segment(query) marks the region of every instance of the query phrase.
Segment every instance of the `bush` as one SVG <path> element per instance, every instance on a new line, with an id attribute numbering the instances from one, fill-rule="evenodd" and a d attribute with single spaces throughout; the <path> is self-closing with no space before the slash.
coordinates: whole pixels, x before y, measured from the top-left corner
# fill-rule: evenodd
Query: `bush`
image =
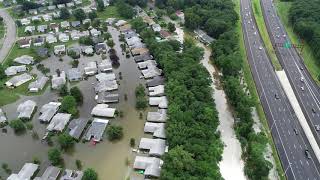
<path id="1" fill-rule="evenodd" d="M 92 45 L 93 47 L 94 43 L 91 37 L 87 36 L 83 37 L 80 37 L 79 39 L 79 43 L 85 45 L 89 45 L 87 46 Z"/>
<path id="2" fill-rule="evenodd" d="M 79 105 L 81 105 L 83 102 L 83 95 L 80 89 L 76 86 L 74 88 L 73 86 L 70 90 L 70 95 L 73 96 L 78 104 Z"/>
<path id="3" fill-rule="evenodd" d="M 67 150 L 68 149 L 74 146 L 75 142 L 73 138 L 73 136 L 72 138 L 69 134 L 65 133 L 62 133 L 64 134 L 60 134 L 58 137 L 58 142 L 60 145 L 61 149 Z"/>
<path id="4" fill-rule="evenodd" d="M 112 46 L 113 48 L 115 44 L 114 43 L 112 39 L 110 39 L 107 41 L 107 45 L 112 48 Z"/>
<path id="5" fill-rule="evenodd" d="M 22 132 L 26 130 L 26 128 L 23 122 L 21 121 L 23 120 L 17 119 L 15 120 L 13 120 L 9 122 L 9 126 L 13 129 L 14 129 L 15 132 Z"/>
<path id="6" fill-rule="evenodd" d="M 48 158 L 51 163 L 53 166 L 60 165 L 61 165 L 62 161 L 62 158 L 61 153 L 58 149 L 54 148 L 52 150 L 51 148 L 48 152 Z"/>
<path id="7" fill-rule="evenodd" d="M 61 106 L 61 111 L 67 113 L 72 114 L 74 116 L 78 113 L 76 100 L 73 96 L 67 95 L 69 96 L 65 96 L 62 101 Z"/>
<path id="8" fill-rule="evenodd" d="M 69 95 L 69 92 L 67 84 L 65 84 L 62 86 L 61 87 L 59 90 L 59 95 L 63 97 Z"/>
<path id="9" fill-rule="evenodd" d="M 145 89 L 143 86 L 144 85 L 138 84 L 140 85 L 136 88 L 135 92 L 136 98 L 136 108 L 139 110 L 145 109 L 148 105 L 148 102 L 146 97 L 144 96 L 146 96 Z"/>
<path id="10" fill-rule="evenodd" d="M 77 159 L 75 162 L 77 169 L 80 170 L 82 169 L 82 162 L 81 161 Z"/>
<path id="11" fill-rule="evenodd" d="M 130 146 L 133 147 L 135 146 L 135 140 L 136 139 L 132 138 L 130 140 Z"/>
<path id="12" fill-rule="evenodd" d="M 98 180 L 98 176 L 97 174 L 93 169 L 89 168 L 85 170 L 83 175 L 82 180 Z"/>
<path id="13" fill-rule="evenodd" d="M 108 139 L 111 141 L 118 140 L 122 138 L 123 136 L 123 128 L 121 126 L 111 125 L 107 128 Z"/>

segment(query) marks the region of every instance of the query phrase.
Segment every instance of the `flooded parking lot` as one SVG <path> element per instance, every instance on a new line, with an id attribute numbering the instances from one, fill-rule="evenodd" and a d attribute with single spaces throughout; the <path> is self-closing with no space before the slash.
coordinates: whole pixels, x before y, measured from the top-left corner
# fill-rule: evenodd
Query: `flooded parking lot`
<path id="1" fill-rule="evenodd" d="M 76 169 L 75 160 L 78 159 L 82 161 L 84 168 L 91 167 L 97 171 L 101 179 L 125 179 L 130 169 L 127 165 L 133 157 L 129 143 L 130 138 L 135 138 L 137 143 L 144 134 L 143 129 L 145 121 L 145 114 L 142 120 L 139 117 L 139 113 L 135 108 L 135 89 L 140 83 L 144 83 L 144 80 L 139 78 L 141 75 L 136 64 L 132 58 L 127 58 L 122 54 L 118 37 L 119 32 L 112 28 L 108 28 L 111 34 L 115 43 L 115 49 L 120 59 L 120 67 L 113 70 L 116 75 L 120 85 L 118 91 L 120 98 L 119 103 L 110 105 L 125 114 L 122 118 L 118 117 L 111 119 L 110 123 L 123 126 L 124 137 L 119 142 L 111 142 L 106 139 L 96 145 L 89 143 L 84 143 L 80 142 L 76 144 L 73 151 L 64 154 L 65 167 L 69 169 Z M 40 172 L 37 174 L 42 174 L 44 170 L 49 164 L 47 157 L 47 153 L 50 147 L 44 143 L 41 143 L 41 137 L 45 134 L 46 124 L 41 124 L 38 119 L 39 111 L 37 111 L 32 119 L 33 129 L 39 136 L 40 140 L 32 138 L 32 134 L 29 130 L 25 134 L 19 135 L 15 135 L 11 128 L 7 127 L 8 133 L 0 133 L 0 140 L 1 144 L 0 153 L 0 163 L 7 163 L 14 172 L 18 172 L 25 162 L 31 162 L 35 156 L 41 160 Z M 84 95 L 84 102 L 82 106 L 78 107 L 80 113 L 80 117 L 87 118 L 91 118 L 90 114 L 93 107 L 98 103 L 94 100 L 95 94 L 92 83 L 96 82 L 95 77 L 91 77 L 78 83 L 74 83 L 70 86 L 78 86 Z M 37 102 L 38 109 L 48 102 L 56 100 L 59 97 L 56 91 L 52 91 L 48 87 L 44 94 L 37 96 L 33 96 L 23 97 L 14 103 L 1 107 L 6 113 L 9 120 L 16 119 L 17 115 L 16 110 L 18 105 L 22 102 L 29 99 Z M 55 69 L 66 70 L 71 68 L 71 57 L 63 56 L 63 61 L 59 61 L 59 58 L 53 56 L 41 62 L 50 69 L 51 74 L 55 73 Z M 91 57 L 82 56 L 79 60 L 79 66 L 81 70 L 85 66 L 87 62 L 94 61 L 101 61 L 101 57 L 96 55 Z M 9 176 L 0 169 L 0 176 L 5 177 Z M 35 67 L 31 73 L 38 73 Z M 122 80 L 119 80 L 119 71 L 122 75 Z M 123 99 L 125 94 L 128 96 L 127 100 Z"/>

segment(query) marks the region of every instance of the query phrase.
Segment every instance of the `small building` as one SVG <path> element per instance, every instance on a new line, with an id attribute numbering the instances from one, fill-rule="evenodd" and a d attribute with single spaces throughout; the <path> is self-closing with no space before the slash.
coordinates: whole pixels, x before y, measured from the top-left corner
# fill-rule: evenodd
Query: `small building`
<path id="1" fill-rule="evenodd" d="M 33 45 L 36 46 L 41 46 L 45 43 L 45 39 L 46 38 L 39 36 L 35 38 L 34 37 Z"/>
<path id="2" fill-rule="evenodd" d="M 24 102 L 18 105 L 20 106 L 17 107 L 18 117 L 20 119 L 31 119 L 32 116 L 35 109 L 37 105 L 36 102 L 35 102 L 31 100 L 28 100 Z"/>
<path id="3" fill-rule="evenodd" d="M 97 70 L 97 66 L 96 62 L 88 62 L 86 67 L 84 67 L 84 71 L 86 75 L 92 75 L 96 74 L 98 69 Z"/>
<path id="4" fill-rule="evenodd" d="M 31 19 L 33 22 L 36 21 L 41 21 L 41 18 L 38 16 L 32 16 Z"/>
<path id="5" fill-rule="evenodd" d="M 72 27 L 76 28 L 81 26 L 81 22 L 79 21 L 72 21 L 71 24 Z"/>
<path id="6" fill-rule="evenodd" d="M 56 6 L 55 5 L 51 5 L 46 8 L 51 11 L 52 11 L 56 9 Z"/>
<path id="7" fill-rule="evenodd" d="M 214 40 L 213 38 L 207 35 L 207 33 L 199 29 L 198 29 L 193 32 L 196 34 L 196 38 L 198 39 L 203 43 L 207 45 L 211 44 Z"/>
<path id="8" fill-rule="evenodd" d="M 31 92 L 38 92 L 42 90 L 45 86 L 49 79 L 49 78 L 45 76 L 40 76 L 42 77 L 37 77 L 39 78 L 35 81 L 30 83 L 28 87 L 30 93 Z"/>
<path id="9" fill-rule="evenodd" d="M 105 91 L 113 91 L 118 89 L 118 85 L 116 80 L 111 80 L 113 81 L 106 81 L 98 82 L 95 86 L 94 88 L 96 93 L 99 93 Z"/>
<path id="10" fill-rule="evenodd" d="M 147 61 L 137 63 L 140 70 L 141 69 L 147 69 L 149 67 L 157 66 L 157 62 L 154 60 L 145 60 Z"/>
<path id="11" fill-rule="evenodd" d="M 159 33 L 161 37 L 161 38 L 166 39 L 170 37 L 171 35 L 168 31 L 162 30 L 161 29 Z"/>
<path id="12" fill-rule="evenodd" d="M 134 59 L 136 63 L 142 62 L 145 61 L 151 60 L 154 58 L 149 54 L 142 54 L 144 55 L 135 56 Z"/>
<path id="13" fill-rule="evenodd" d="M 126 43 L 130 46 L 140 42 L 141 44 L 141 39 L 137 36 L 133 37 L 129 38 L 131 39 L 126 39 Z"/>
<path id="14" fill-rule="evenodd" d="M 151 122 L 162 123 L 166 122 L 167 118 L 167 110 L 165 109 L 158 109 L 158 111 L 156 112 L 148 112 L 147 117 L 147 121 Z"/>
<path id="15" fill-rule="evenodd" d="M 75 6 L 74 2 L 68 2 L 70 3 L 66 3 L 66 5 L 69 9 L 70 8 Z"/>
<path id="16" fill-rule="evenodd" d="M 98 69 L 102 72 L 112 71 L 112 64 L 110 60 L 102 60 L 101 63 L 98 64 Z"/>
<path id="17" fill-rule="evenodd" d="M 38 120 L 39 118 L 40 122 L 50 122 L 52 118 L 57 112 L 58 111 L 60 106 L 61 106 L 61 103 L 59 102 L 50 102 L 42 106 L 42 108 L 40 110 L 40 114 Z"/>
<path id="18" fill-rule="evenodd" d="M 43 58 L 48 57 L 49 53 L 48 55 L 48 49 L 46 48 L 41 47 L 36 49 L 36 53 L 38 56 Z"/>
<path id="19" fill-rule="evenodd" d="M 160 108 L 166 109 L 168 106 L 168 101 L 166 96 L 163 96 L 159 97 L 149 97 L 149 105 L 154 106 L 158 106 Z"/>
<path id="20" fill-rule="evenodd" d="M 17 63 L 25 65 L 29 65 L 34 63 L 34 58 L 31 56 L 27 55 L 23 55 L 19 57 L 18 57 L 13 60 L 16 64 Z"/>
<path id="21" fill-rule="evenodd" d="M 144 173 L 145 177 L 156 177 L 156 178 L 160 177 L 161 165 L 162 167 L 163 162 L 161 159 L 154 157 L 148 157 L 140 156 L 136 156 L 135 159 L 133 166 L 134 169 L 139 170 L 144 170 Z"/>
<path id="22" fill-rule="evenodd" d="M 152 79 L 147 80 L 147 84 L 146 82 L 147 87 L 152 87 L 160 85 L 164 85 L 165 81 L 164 77 L 162 76 L 155 76 L 157 77 L 153 77 Z"/>
<path id="23" fill-rule="evenodd" d="M 91 37 L 91 38 L 94 43 L 94 44 L 103 43 L 104 43 L 105 40 L 104 39 L 102 36 L 93 36 L 95 37 Z"/>
<path id="24" fill-rule="evenodd" d="M 18 44 L 20 48 L 30 48 L 31 46 L 31 39 L 27 38 L 23 38 L 25 39 L 21 39 L 17 41 Z"/>
<path id="25" fill-rule="evenodd" d="M 5 123 L 7 120 L 6 116 L 2 109 L 0 107 L 0 124 L 3 123 Z"/>
<path id="26" fill-rule="evenodd" d="M 70 120 L 71 118 L 71 114 L 63 113 L 57 113 L 52 119 L 49 125 L 48 125 L 46 129 L 49 131 L 59 131 L 59 132 L 63 131 L 63 130 L 67 124 Z"/>
<path id="27" fill-rule="evenodd" d="M 89 121 L 89 119 L 87 118 L 82 118 L 78 119 L 75 119 L 70 122 L 68 126 L 69 131 L 69 135 L 76 139 L 80 139 L 81 135 L 84 130 L 86 126 Z"/>
<path id="28" fill-rule="evenodd" d="M 58 9 L 61 9 L 66 7 L 65 4 L 59 4 L 57 5 Z"/>
<path id="29" fill-rule="evenodd" d="M 148 88 L 149 92 L 149 96 L 162 96 L 166 93 L 165 92 L 164 93 L 165 89 L 164 85 L 157 85 L 159 86 L 150 87 Z"/>
<path id="30" fill-rule="evenodd" d="M 48 26 L 46 25 L 41 25 L 37 26 L 37 31 L 40 33 L 45 33 L 48 28 Z"/>
<path id="31" fill-rule="evenodd" d="M 98 104 L 99 103 L 114 103 L 119 102 L 119 94 L 115 93 L 115 94 L 105 91 L 101 92 L 97 94 L 99 95 L 96 95 L 96 98 L 95 98 Z"/>
<path id="32" fill-rule="evenodd" d="M 95 51 L 97 54 L 106 53 L 107 49 L 107 45 L 104 43 L 99 43 L 95 45 Z"/>
<path id="33" fill-rule="evenodd" d="M 60 23 L 61 27 L 62 28 L 66 29 L 70 27 L 70 23 L 67 21 L 63 21 Z"/>
<path id="34" fill-rule="evenodd" d="M 95 76 L 98 81 L 100 82 L 107 81 L 111 81 L 116 79 L 116 77 L 115 73 L 100 73 Z"/>
<path id="35" fill-rule="evenodd" d="M 93 55 L 94 51 L 94 50 L 92 46 L 83 46 L 81 47 L 82 53 L 84 53 L 86 55 Z"/>
<path id="36" fill-rule="evenodd" d="M 65 33 L 60 33 L 58 39 L 59 37 L 59 41 L 64 42 L 64 43 L 69 41 L 69 35 L 68 35 Z"/>
<path id="37" fill-rule="evenodd" d="M 114 18 L 107 18 L 107 20 L 105 22 L 109 25 L 113 25 L 113 24 L 116 19 Z"/>
<path id="38" fill-rule="evenodd" d="M 29 14 L 33 15 L 37 15 L 38 14 L 37 9 L 30 9 L 28 10 Z"/>
<path id="39" fill-rule="evenodd" d="M 26 26 L 24 32 L 26 33 L 30 32 L 28 33 L 33 33 L 35 30 L 36 29 L 35 26 Z"/>
<path id="40" fill-rule="evenodd" d="M 125 24 L 125 25 L 118 27 L 119 31 L 121 32 L 125 32 L 129 30 L 131 30 L 132 26 L 129 24 Z"/>
<path id="41" fill-rule="evenodd" d="M 149 52 L 150 51 L 146 48 L 135 48 L 131 50 L 131 52 L 133 56 L 140 55 L 148 54 Z"/>
<path id="42" fill-rule="evenodd" d="M 77 30 L 72 30 L 70 34 L 72 40 L 78 40 L 80 37 L 80 32 Z"/>
<path id="43" fill-rule="evenodd" d="M 143 76 L 145 79 L 152 78 L 158 76 L 160 76 L 162 74 L 162 70 L 158 68 L 155 66 L 148 66 L 148 68 L 146 69 L 141 70 L 141 72 Z"/>
<path id="44" fill-rule="evenodd" d="M 109 122 L 109 120 L 94 118 L 94 119 L 89 128 L 84 138 L 85 139 L 89 141 L 92 140 L 96 142 L 97 142 L 101 141 L 105 130 Z"/>
<path id="45" fill-rule="evenodd" d="M 124 25 L 127 24 L 127 21 L 123 20 L 118 20 L 115 24 L 115 26 L 119 27 Z"/>
<path id="46" fill-rule="evenodd" d="M 91 35 L 95 37 L 100 36 L 101 35 L 101 31 L 98 30 L 94 28 L 93 27 L 90 31 Z"/>
<path id="47" fill-rule="evenodd" d="M 61 71 L 60 74 L 56 74 L 52 75 L 51 83 L 52 89 L 58 89 L 65 84 L 66 84 L 66 75 L 64 71 Z"/>
<path id="48" fill-rule="evenodd" d="M 30 75 L 26 73 L 23 74 L 15 76 L 8 80 L 5 84 L 7 87 L 11 87 L 14 88 L 19 86 L 33 79 L 34 78 Z"/>
<path id="49" fill-rule="evenodd" d="M 139 149 L 147 151 L 150 156 L 154 156 L 159 157 L 163 155 L 166 151 L 166 141 L 162 139 L 155 139 L 145 138 L 141 138 L 139 145 Z"/>
<path id="50" fill-rule="evenodd" d="M 160 123 L 146 122 L 144 128 L 144 132 L 147 133 L 152 133 L 153 135 L 153 137 L 158 138 L 164 139 L 166 138 L 165 131 L 165 123 Z"/>
<path id="51" fill-rule="evenodd" d="M 8 76 L 12 76 L 22 72 L 26 72 L 27 70 L 27 69 L 26 65 L 22 65 L 18 66 L 11 66 L 9 67 L 5 70 L 5 74 Z"/>
<path id="52" fill-rule="evenodd" d="M 110 108 L 109 105 L 105 104 L 98 104 L 92 109 L 91 114 L 91 115 L 101 117 L 114 117 L 116 109 L 114 108 Z"/>
<path id="53" fill-rule="evenodd" d="M 55 43 L 57 42 L 57 38 L 52 34 L 48 34 L 46 37 L 46 41 L 50 44 Z"/>
<path id="54" fill-rule="evenodd" d="M 47 14 L 43 15 L 42 17 L 45 22 L 52 21 L 52 19 L 53 19 L 51 15 Z"/>
<path id="55" fill-rule="evenodd" d="M 48 167 L 47 167 L 45 171 L 42 175 L 41 177 L 37 177 L 33 180 L 54 180 L 58 179 L 59 174 L 60 175 L 61 170 L 62 169 L 54 166 L 50 166 Z"/>
<path id="56" fill-rule="evenodd" d="M 161 26 L 158 24 L 153 24 L 152 27 L 153 31 L 156 32 L 160 32 L 161 30 Z"/>
<path id="57" fill-rule="evenodd" d="M 72 68 L 68 70 L 67 75 L 69 81 L 80 81 L 84 78 L 82 76 L 82 71 L 81 73 L 80 69 L 76 68 Z"/>
<path id="58" fill-rule="evenodd" d="M 6 179 L 9 180 L 27 180 L 31 179 L 35 172 L 38 170 L 39 166 L 39 165 L 31 163 L 26 163 L 19 172 L 18 174 L 12 174 Z"/>
<path id="59" fill-rule="evenodd" d="M 21 24 L 25 26 L 25 25 L 29 25 L 31 23 L 30 19 L 26 18 L 24 18 L 20 20 Z"/>
<path id="60" fill-rule="evenodd" d="M 61 176 L 60 180 L 81 180 L 83 176 L 83 172 L 82 171 L 78 171 L 74 170 L 65 169 L 63 173 L 62 174 L 62 178 Z"/>
<path id="61" fill-rule="evenodd" d="M 57 55 L 61 55 L 66 53 L 66 50 L 65 45 L 58 45 L 54 46 L 54 54 Z"/>
<path id="62" fill-rule="evenodd" d="M 60 32 L 59 31 L 59 25 L 55 23 L 51 23 L 49 24 L 50 30 L 51 30 L 55 32 L 56 33 Z"/>

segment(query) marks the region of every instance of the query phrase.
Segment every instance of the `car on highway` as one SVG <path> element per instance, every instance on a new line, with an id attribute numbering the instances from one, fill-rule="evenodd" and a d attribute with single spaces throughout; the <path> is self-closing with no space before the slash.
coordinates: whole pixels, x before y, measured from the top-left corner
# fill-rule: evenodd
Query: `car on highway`
<path id="1" fill-rule="evenodd" d="M 298 135 L 298 131 L 295 127 L 294 129 L 294 133 L 297 135 Z"/>
<path id="2" fill-rule="evenodd" d="M 309 151 L 308 150 L 307 148 L 305 151 L 305 156 L 309 159 L 311 159 L 311 156 Z"/>
<path id="3" fill-rule="evenodd" d="M 301 77 L 300 80 L 302 82 L 304 82 L 304 77 Z"/>
<path id="4" fill-rule="evenodd" d="M 261 46 L 259 46 L 259 50 L 262 50 L 264 48 Z"/>
<path id="5" fill-rule="evenodd" d="M 277 99 L 279 99 L 280 98 L 278 94 L 276 92 L 275 97 Z"/>
<path id="6" fill-rule="evenodd" d="M 305 69 L 301 66 L 300 69 L 301 70 Z"/>
<path id="7" fill-rule="evenodd" d="M 320 125 L 315 125 L 315 127 L 316 131 L 320 131 Z"/>
<path id="8" fill-rule="evenodd" d="M 313 108 L 312 107 L 312 112 L 315 113 L 316 113 L 315 109 Z"/>
<path id="9" fill-rule="evenodd" d="M 302 85 L 301 90 L 304 91 L 304 87 Z"/>

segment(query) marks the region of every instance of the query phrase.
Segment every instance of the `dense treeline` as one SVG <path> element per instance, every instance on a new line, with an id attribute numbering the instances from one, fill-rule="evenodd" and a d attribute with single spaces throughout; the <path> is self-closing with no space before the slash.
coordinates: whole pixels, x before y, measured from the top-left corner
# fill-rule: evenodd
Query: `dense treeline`
<path id="1" fill-rule="evenodd" d="M 307 42 L 310 46 L 316 59 L 320 60 L 320 53 L 319 49 L 320 45 L 320 4 L 319 0 L 294 0 L 293 4 L 289 10 L 289 21 L 293 27 L 294 31 L 305 40 L 307 41 Z"/>
<path id="2" fill-rule="evenodd" d="M 207 71 L 198 63 L 203 55 L 203 50 L 195 46 L 191 40 L 187 40 L 183 45 L 184 49 L 182 53 L 177 53 L 176 48 L 177 42 L 156 42 L 154 34 L 152 30 L 146 28 L 139 31 L 141 35 L 164 72 L 166 79 L 166 94 L 169 100 L 168 115 L 169 118 L 166 124 L 166 132 L 170 150 L 163 158 L 164 162 L 161 174 L 161 179 L 167 180 L 178 179 L 222 179 L 219 170 L 218 163 L 221 159 L 221 155 L 223 147 L 219 135 L 216 131 L 219 122 L 211 92 L 212 90 L 210 86 L 211 80 Z"/>

